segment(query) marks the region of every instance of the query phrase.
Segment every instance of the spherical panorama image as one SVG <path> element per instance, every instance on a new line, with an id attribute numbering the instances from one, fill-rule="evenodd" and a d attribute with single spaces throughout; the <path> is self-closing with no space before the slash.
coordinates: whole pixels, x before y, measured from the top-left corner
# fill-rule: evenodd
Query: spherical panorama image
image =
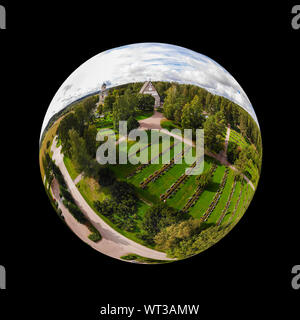
<path id="1" fill-rule="evenodd" d="M 253 108 L 247 96 L 236 80 L 221 66 L 213 60 L 201 54 L 179 46 L 159 43 L 138 43 L 108 50 L 93 57 L 83 64 L 69 76 L 56 93 L 45 115 L 40 137 L 39 162 L 44 187 L 52 205 L 63 222 L 82 240 L 99 252 L 122 261 L 145 264 L 169 263 L 201 253 L 223 238 L 240 220 L 251 202 L 259 180 L 262 160 L 262 143 L 259 125 Z"/>

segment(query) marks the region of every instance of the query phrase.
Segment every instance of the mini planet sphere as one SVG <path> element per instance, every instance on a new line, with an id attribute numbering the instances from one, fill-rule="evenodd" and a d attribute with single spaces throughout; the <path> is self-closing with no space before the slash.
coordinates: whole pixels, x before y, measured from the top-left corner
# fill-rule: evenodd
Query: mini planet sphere
<path id="1" fill-rule="evenodd" d="M 159 43 L 138 43 L 108 50 L 93 57 L 72 73 L 57 91 L 46 113 L 41 131 L 39 158 L 42 178 L 48 196 L 58 215 L 77 236 L 100 253 L 124 261 L 144 264 L 169 263 L 196 255 L 207 249 L 224 237 L 239 221 L 247 209 L 256 190 L 260 175 L 262 159 L 262 143 L 259 125 L 253 108 L 246 94 L 235 79 L 221 66 L 206 56 L 182 47 Z"/>

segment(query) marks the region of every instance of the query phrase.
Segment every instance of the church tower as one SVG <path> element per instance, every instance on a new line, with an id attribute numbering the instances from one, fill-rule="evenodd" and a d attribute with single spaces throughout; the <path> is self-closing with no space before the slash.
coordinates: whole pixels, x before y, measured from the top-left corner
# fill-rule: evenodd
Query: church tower
<path id="1" fill-rule="evenodd" d="M 104 103 L 104 100 L 108 93 L 106 88 L 106 84 L 104 83 L 103 83 L 100 90 L 99 97 L 99 101 L 101 104 Z"/>

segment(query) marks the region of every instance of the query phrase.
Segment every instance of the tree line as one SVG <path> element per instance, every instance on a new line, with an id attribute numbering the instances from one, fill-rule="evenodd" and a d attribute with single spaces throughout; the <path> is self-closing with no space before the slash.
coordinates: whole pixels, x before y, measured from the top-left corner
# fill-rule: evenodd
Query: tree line
<path id="1" fill-rule="evenodd" d="M 139 123 L 135 118 L 138 113 L 143 112 L 149 112 L 153 111 L 154 107 L 155 100 L 153 96 L 146 94 L 140 94 L 139 91 L 143 83 L 134 83 L 115 88 L 109 91 L 107 96 L 105 97 L 103 105 L 100 105 L 98 111 L 100 113 L 111 113 L 113 118 L 114 128 L 117 131 L 119 127 L 119 121 L 128 121 L 127 126 L 129 131 L 139 127 Z"/>
<path id="2" fill-rule="evenodd" d="M 215 153 L 219 153 L 224 147 L 226 128 L 228 125 L 233 129 L 241 133 L 249 145 L 242 149 L 238 144 L 230 141 L 228 147 L 228 160 L 232 163 L 237 165 L 240 173 L 248 173 L 246 168 L 250 161 L 260 172 L 262 159 L 262 141 L 259 127 L 247 111 L 246 111 L 237 104 L 224 97 L 212 94 L 205 89 L 194 85 L 181 84 L 175 83 L 170 83 L 164 93 L 165 98 L 163 106 L 163 112 L 166 118 L 172 120 L 175 124 L 183 129 L 193 129 L 194 133 L 197 128 L 203 128 L 205 137 L 205 148 Z"/>

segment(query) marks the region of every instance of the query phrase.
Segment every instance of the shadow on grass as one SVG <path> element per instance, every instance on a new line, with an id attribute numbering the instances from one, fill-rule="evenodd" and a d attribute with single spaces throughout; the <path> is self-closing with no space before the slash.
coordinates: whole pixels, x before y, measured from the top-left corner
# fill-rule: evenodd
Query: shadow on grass
<path id="1" fill-rule="evenodd" d="M 219 188 L 220 184 L 221 183 L 212 182 L 206 187 L 206 191 L 215 192 L 217 192 Z"/>

